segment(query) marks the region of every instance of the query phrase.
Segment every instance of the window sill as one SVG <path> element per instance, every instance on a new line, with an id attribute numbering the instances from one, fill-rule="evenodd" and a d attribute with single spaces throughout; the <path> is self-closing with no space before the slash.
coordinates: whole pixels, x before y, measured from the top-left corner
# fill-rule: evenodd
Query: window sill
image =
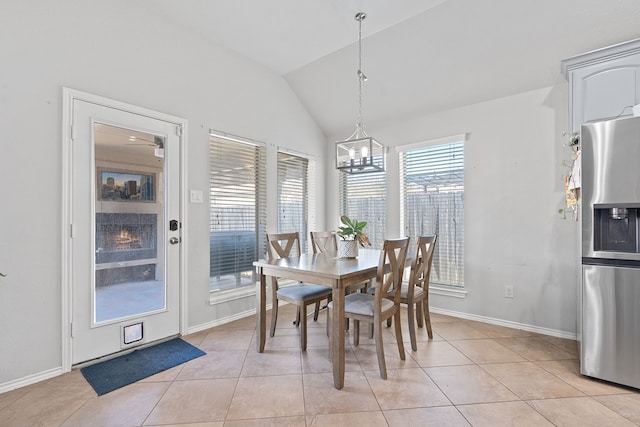
<path id="1" fill-rule="evenodd" d="M 459 289 L 451 287 L 445 286 L 430 285 L 429 290 L 430 294 L 432 294 L 450 297 L 456 298 L 465 299 L 467 294 L 467 291 L 463 289 Z"/>
<path id="2" fill-rule="evenodd" d="M 256 285 L 248 285 L 237 288 L 228 290 L 220 291 L 221 290 L 214 291 L 210 291 L 209 296 L 210 294 L 209 303 L 211 305 L 215 305 L 249 297 L 256 295 Z"/>

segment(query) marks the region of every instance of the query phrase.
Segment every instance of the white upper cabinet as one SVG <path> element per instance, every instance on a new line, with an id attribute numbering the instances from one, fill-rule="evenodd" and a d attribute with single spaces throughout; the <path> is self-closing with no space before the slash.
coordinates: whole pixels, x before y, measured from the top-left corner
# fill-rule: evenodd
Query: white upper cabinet
<path id="1" fill-rule="evenodd" d="M 583 123 L 594 122 L 632 115 L 631 107 L 640 103 L 640 39 L 634 40 L 562 60 L 562 71 L 569 84 L 569 123 L 572 132 L 579 132 Z"/>

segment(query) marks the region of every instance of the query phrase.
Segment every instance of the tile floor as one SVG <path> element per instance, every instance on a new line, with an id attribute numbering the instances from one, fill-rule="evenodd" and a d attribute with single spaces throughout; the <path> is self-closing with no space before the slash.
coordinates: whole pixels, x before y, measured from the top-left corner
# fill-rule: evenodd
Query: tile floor
<path id="1" fill-rule="evenodd" d="M 290 306 L 282 308 L 275 337 L 267 339 L 265 353 L 255 352 L 255 323 L 253 317 L 187 336 L 186 340 L 206 351 L 207 355 L 98 398 L 78 371 L 0 395 L 0 426 L 190 426 L 211 427 L 234 426 L 442 426 L 640 426 L 640 391 L 582 377 L 578 371 L 576 342 L 436 314 L 432 314 L 434 339 L 429 341 L 423 328 L 419 330 L 418 350 L 414 353 L 407 342 L 405 362 L 399 359 L 391 329 L 385 331 L 388 381 L 379 377 L 375 348 L 363 329 L 360 347 L 347 346 L 345 388 L 339 391 L 334 389 L 324 327 L 325 315 L 317 322 L 310 321 L 308 351 L 300 352 L 297 331 L 291 323 L 295 312 Z"/>

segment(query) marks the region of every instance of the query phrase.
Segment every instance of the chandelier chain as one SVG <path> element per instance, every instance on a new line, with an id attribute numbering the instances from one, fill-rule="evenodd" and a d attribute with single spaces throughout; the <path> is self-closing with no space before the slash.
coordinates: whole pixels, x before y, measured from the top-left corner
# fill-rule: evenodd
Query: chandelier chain
<path id="1" fill-rule="evenodd" d="M 365 19 L 362 14 L 358 20 L 359 22 L 359 42 L 358 46 L 359 52 L 358 73 L 359 89 L 359 106 L 358 125 L 362 125 L 362 85 L 363 81 L 362 62 L 362 49 L 361 45 L 362 39 L 362 19 Z"/>

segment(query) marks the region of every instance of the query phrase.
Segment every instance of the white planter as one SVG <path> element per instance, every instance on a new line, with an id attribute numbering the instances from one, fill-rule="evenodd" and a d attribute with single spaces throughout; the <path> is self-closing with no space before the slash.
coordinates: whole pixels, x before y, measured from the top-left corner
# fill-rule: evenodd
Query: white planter
<path id="1" fill-rule="evenodd" d="M 358 255 L 358 241 L 354 240 L 338 240 L 338 254 L 339 258 L 356 258 Z"/>

